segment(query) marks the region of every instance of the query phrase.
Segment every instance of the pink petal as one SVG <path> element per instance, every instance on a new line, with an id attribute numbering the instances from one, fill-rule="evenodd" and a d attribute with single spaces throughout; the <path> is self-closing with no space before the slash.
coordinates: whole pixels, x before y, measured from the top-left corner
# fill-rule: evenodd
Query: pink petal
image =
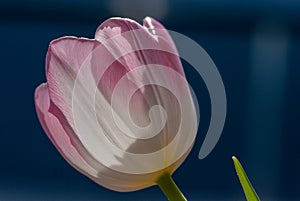
<path id="1" fill-rule="evenodd" d="M 184 76 L 183 69 L 179 59 L 178 54 L 173 42 L 166 31 L 161 24 L 148 17 L 145 20 L 145 27 L 132 20 L 124 18 L 111 18 L 102 23 L 96 31 L 95 38 L 100 41 L 107 44 L 106 45 L 115 57 L 115 62 L 109 68 L 101 78 L 99 78 L 100 82 L 99 87 L 102 93 L 106 96 L 109 101 L 116 85 L 123 75 L 141 65 L 156 64 L 168 67 L 176 71 Z M 135 82 L 143 82 L 144 75 L 134 74 L 128 81 L 129 90 L 133 87 L 135 87 L 132 81 L 134 79 Z M 153 36 L 150 26 L 152 27 L 156 26 L 160 34 L 163 31 L 162 37 L 160 35 L 158 40 Z M 168 76 L 165 78 L 170 80 L 170 85 L 174 85 L 174 81 Z M 128 31 L 138 30 L 138 33 L 134 32 L 130 33 Z M 144 101 L 137 99 L 137 102 Z M 152 49 L 143 49 L 143 47 L 148 48 Z"/>
<path id="2" fill-rule="evenodd" d="M 66 111 L 65 114 L 68 120 L 72 120 L 67 117 L 71 112 L 71 105 L 68 104 L 72 102 L 66 99 L 71 97 L 71 89 L 74 85 L 74 81 L 77 75 L 80 68 L 88 56 L 99 44 L 97 41 L 83 38 L 69 37 L 64 37 L 52 41 L 49 47 L 46 58 L 46 75 L 48 83 L 49 91 L 52 102 L 62 111 Z"/>
<path id="3" fill-rule="evenodd" d="M 97 176 L 97 171 L 86 162 L 79 153 L 77 149 L 73 145 L 72 141 L 65 131 L 57 118 L 53 114 L 49 113 L 50 103 L 48 88 L 46 82 L 37 88 L 35 92 L 35 104 L 38 117 L 41 124 L 44 130 L 48 136 L 51 141 L 64 158 L 73 166 L 80 171 L 91 176 Z"/>
<path id="4" fill-rule="evenodd" d="M 150 186 L 154 184 L 153 178 L 158 177 L 153 174 L 145 175 L 134 175 L 119 173 L 108 168 L 100 165 L 87 155 L 86 154 L 84 158 L 80 153 L 84 148 L 80 147 L 80 142 L 73 142 L 77 139 L 72 138 L 67 134 L 59 121 L 53 114 L 49 112 L 50 102 L 48 88 L 46 83 L 39 85 L 35 91 L 35 103 L 37 115 L 40 122 L 44 130 L 51 141 L 66 161 L 76 169 L 93 180 L 97 183 L 107 188 L 118 191 L 131 191 L 141 189 L 145 187 Z M 77 150 L 81 149 L 81 151 Z"/>
<path id="5" fill-rule="evenodd" d="M 126 70 L 132 69 L 138 65 L 143 64 L 149 64 L 154 63 L 163 65 L 171 68 L 183 75 L 184 75 L 183 69 L 175 46 L 173 41 L 168 32 L 160 23 L 152 18 L 146 17 L 144 20 L 144 24 L 143 26 L 139 24 L 135 21 L 127 18 L 111 18 L 102 23 L 97 29 L 95 35 L 95 39 L 101 42 L 108 42 L 108 46 L 112 47 L 111 51 L 121 51 L 132 52 L 128 50 L 134 50 L 135 54 L 134 54 L 125 58 L 122 64 L 128 64 L 123 66 L 128 69 Z M 149 48 L 149 47 L 153 50 L 146 50 L 142 47 Z M 113 38 L 113 40 L 108 41 L 109 38 Z M 117 37 L 121 35 L 125 37 Z M 123 55 L 122 53 L 117 55 Z"/>
<path id="6" fill-rule="evenodd" d="M 183 70 L 177 51 L 173 42 L 167 31 L 160 23 L 149 17 L 144 19 L 144 26 L 143 26 L 132 20 L 125 18 L 112 18 L 107 20 L 100 25 L 97 30 L 95 36 L 96 39 L 106 44 L 113 56 L 115 56 L 115 62 L 109 68 L 101 78 L 99 78 L 100 82 L 99 87 L 102 93 L 106 96 L 109 101 L 116 85 L 121 78 L 123 76 L 128 72 L 142 65 L 155 64 L 161 65 L 172 69 L 184 76 Z M 129 91 L 135 85 L 132 82 L 133 78 L 135 82 L 143 82 L 145 75 L 134 74 L 128 81 Z M 169 79 L 172 86 L 176 85 L 170 76 L 167 75 L 165 79 Z M 158 35 L 152 34 L 154 29 L 155 30 Z M 142 100 L 137 99 L 137 103 Z"/>
<path id="7" fill-rule="evenodd" d="M 173 40 L 168 32 L 168 30 L 159 22 L 153 18 L 149 17 L 145 17 L 143 21 L 143 26 L 147 28 L 151 34 L 158 36 L 158 40 L 161 46 L 168 46 L 163 48 L 167 50 L 173 49 L 172 50 L 172 52 L 176 53 L 176 56 L 170 57 L 169 56 L 169 60 L 171 60 L 172 65 L 170 65 L 171 67 L 179 73 L 183 75 L 184 75 L 184 73 L 179 57 L 176 47 Z"/>
<path id="8" fill-rule="evenodd" d="M 128 125 L 132 124 L 131 117 L 137 125 L 142 126 L 149 124 L 149 109 L 153 106 L 158 104 L 165 108 L 169 119 L 164 129 L 156 137 L 143 141 L 137 141 L 138 146 L 131 146 L 129 151 L 136 153 L 145 153 L 157 151 L 161 148 L 162 144 L 165 145 L 172 141 L 176 134 L 176 130 L 180 120 L 180 109 L 175 97 L 168 91 L 163 88 L 154 85 L 147 87 L 137 88 L 138 83 L 142 83 L 146 80 L 151 80 L 155 83 L 158 80 L 164 80 L 167 84 L 167 89 L 172 89 L 177 91 L 188 90 L 187 85 L 181 86 L 175 77 L 165 71 L 161 71 L 162 73 L 158 78 L 147 69 L 142 72 L 138 73 L 134 70 L 140 66 L 147 65 L 150 69 L 152 64 L 163 66 L 175 71 L 184 77 L 183 69 L 176 49 L 172 40 L 164 27 L 156 21 L 150 18 L 144 20 L 144 27 L 132 20 L 119 18 L 112 18 L 102 23 L 96 31 L 95 38 L 108 46 L 115 57 L 115 62 L 111 65 L 101 78 L 99 84 L 99 89 L 111 103 L 112 93 L 116 101 L 113 107 Z M 129 118 L 126 102 L 129 92 L 135 89 L 138 89 L 135 93 L 131 98 L 130 103 L 130 116 Z M 113 93 L 118 83 L 121 85 L 118 92 Z M 123 76 L 130 72 L 132 76 Z M 157 35 L 153 34 L 153 30 L 156 30 Z M 153 145 L 147 147 L 147 142 Z M 145 49 L 139 49 L 139 47 L 145 47 Z M 159 116 L 155 120 L 160 121 Z M 122 84 L 119 83 L 122 78 Z"/>

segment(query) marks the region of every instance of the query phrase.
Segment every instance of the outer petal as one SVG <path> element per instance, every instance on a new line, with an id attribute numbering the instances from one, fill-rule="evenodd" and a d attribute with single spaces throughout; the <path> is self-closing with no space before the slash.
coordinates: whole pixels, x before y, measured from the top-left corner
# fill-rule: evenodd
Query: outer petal
<path id="1" fill-rule="evenodd" d="M 189 90 L 186 83 L 179 82 L 177 76 L 174 76 L 166 70 L 162 70 L 160 74 L 153 74 L 152 66 L 160 65 L 175 71 L 184 78 L 184 73 L 177 51 L 171 38 L 164 27 L 159 23 L 151 18 L 146 18 L 143 27 L 133 20 L 120 18 L 111 18 L 100 25 L 95 34 L 95 38 L 107 46 L 114 57 L 116 61 L 114 65 L 111 65 L 100 80 L 99 89 L 113 105 L 114 108 L 125 122 L 126 125 L 136 124 L 144 126 L 149 122 L 149 111 L 152 106 L 159 105 L 165 109 L 168 119 L 164 128 L 159 134 L 146 140 L 137 140 L 134 146 L 128 148 L 128 152 L 139 153 L 147 153 L 150 151 L 156 151 L 167 145 L 173 140 L 175 136 L 181 121 L 181 113 L 178 101 L 171 92 L 175 91 L 179 93 Z M 153 125 L 158 124 L 165 118 L 163 114 L 157 113 L 153 116 L 156 121 Z M 130 93 L 134 88 L 138 91 L 130 98 L 130 107 L 127 107 L 127 100 Z M 184 104 L 191 105 L 191 111 L 193 111 L 193 102 L 189 96 Z M 153 131 L 142 132 L 137 132 L 137 137 L 145 133 L 150 135 Z M 146 87 L 140 87 L 144 83 L 155 83 Z M 147 66 L 142 70 L 136 70 L 141 66 Z M 161 82 L 165 83 L 164 87 L 158 87 Z M 189 120 L 193 118 L 195 114 L 191 113 Z M 114 94 L 114 100 L 112 100 L 112 94 Z M 134 123 L 130 122 L 132 117 Z"/>
<path id="2" fill-rule="evenodd" d="M 51 42 L 47 53 L 46 60 L 46 74 L 51 100 L 58 109 L 62 111 L 64 116 L 68 122 L 73 128 L 72 111 L 71 105 L 72 101 L 72 89 L 74 85 L 75 80 L 79 70 L 85 60 L 88 56 L 99 44 L 97 41 L 83 38 L 69 37 L 62 37 Z M 54 113 L 56 111 L 51 111 Z"/>
<path id="3" fill-rule="evenodd" d="M 93 167 L 91 167 L 79 153 L 75 147 L 73 146 L 72 141 L 65 131 L 57 118 L 53 114 L 49 113 L 50 103 L 48 88 L 46 83 L 39 85 L 35 91 L 35 104 L 37 115 L 42 126 L 44 130 L 50 139 L 57 149 L 66 160 L 73 166 L 78 170 L 87 174 L 91 176 L 96 177 L 98 173 Z"/>

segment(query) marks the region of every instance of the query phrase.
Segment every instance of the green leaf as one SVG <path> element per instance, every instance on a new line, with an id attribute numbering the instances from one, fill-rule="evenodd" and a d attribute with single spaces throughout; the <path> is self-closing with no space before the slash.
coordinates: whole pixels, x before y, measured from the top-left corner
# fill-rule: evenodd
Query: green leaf
<path id="1" fill-rule="evenodd" d="M 251 184 L 241 164 L 235 156 L 233 156 L 232 159 L 234 163 L 235 168 L 239 179 L 245 194 L 247 201 L 260 201 L 260 200 L 254 189 Z"/>

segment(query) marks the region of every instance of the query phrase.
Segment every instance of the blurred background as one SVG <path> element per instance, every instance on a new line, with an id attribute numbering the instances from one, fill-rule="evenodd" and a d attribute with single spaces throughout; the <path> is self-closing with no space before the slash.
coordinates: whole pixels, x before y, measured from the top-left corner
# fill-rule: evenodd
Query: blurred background
<path id="1" fill-rule="evenodd" d="M 208 53 L 216 64 L 223 79 L 227 94 L 228 110 L 225 128 L 218 144 L 211 154 L 203 160 L 198 160 L 198 154 L 209 124 L 210 114 L 210 102 L 206 88 L 201 78 L 187 63 L 183 61 L 187 77 L 197 95 L 200 106 L 201 116 L 200 127 L 195 146 L 184 164 L 176 171 L 174 178 L 189 200 L 245 200 L 231 161 L 231 156 L 236 155 L 245 167 L 246 171 L 262 200 L 300 200 L 300 134 L 299 130 L 300 110 L 300 67 L 300 1 L 294 0 L 251 0 L 240 1 L 236 0 L 192 0 L 188 1 L 170 0 L 108 0 L 51 0 L 46 1 L 34 0 L 0 0 L 1 100 L 0 152 L 1 156 L 0 173 L 0 201 L 21 200 L 45 201 L 106 200 L 166 200 L 158 188 L 154 187 L 132 193 L 118 193 L 107 190 L 97 185 L 79 173 L 63 160 L 42 130 L 35 113 L 33 97 L 35 88 L 45 80 L 44 68 L 46 51 L 50 41 L 61 36 L 72 35 L 93 38 L 97 26 L 106 19 L 113 16 L 129 17 L 141 22 L 145 16 L 151 16 L 158 19 L 169 29 L 186 35 L 199 43 Z"/>

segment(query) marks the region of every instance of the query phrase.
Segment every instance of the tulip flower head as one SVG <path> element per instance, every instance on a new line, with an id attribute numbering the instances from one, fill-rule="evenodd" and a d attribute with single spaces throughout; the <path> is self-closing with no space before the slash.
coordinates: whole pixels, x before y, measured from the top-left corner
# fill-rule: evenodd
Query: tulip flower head
<path id="1" fill-rule="evenodd" d="M 80 38 L 68 36 L 56 39 L 50 43 L 46 58 L 46 74 L 47 82 L 38 86 L 35 92 L 35 102 L 38 118 L 46 134 L 66 161 L 76 169 L 100 185 L 112 190 L 121 191 L 134 191 L 158 184 L 164 189 L 164 182 L 176 189 L 169 177 L 180 166 L 189 153 L 195 140 L 198 125 L 195 105 L 175 46 L 167 30 L 157 21 L 147 16 L 142 25 L 132 20 L 123 18 L 111 18 L 102 23 L 97 30 L 94 39 Z"/>

